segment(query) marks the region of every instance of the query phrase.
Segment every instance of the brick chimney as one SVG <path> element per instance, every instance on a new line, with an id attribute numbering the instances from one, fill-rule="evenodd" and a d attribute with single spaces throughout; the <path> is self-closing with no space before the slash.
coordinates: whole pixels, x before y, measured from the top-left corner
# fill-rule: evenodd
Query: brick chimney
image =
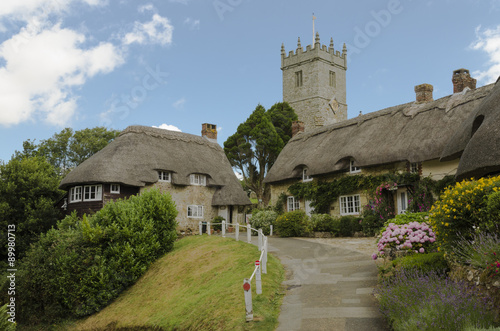
<path id="1" fill-rule="evenodd" d="M 467 87 L 472 90 L 476 88 L 476 86 L 477 80 L 471 77 L 469 71 L 470 70 L 465 69 L 461 68 L 463 69 L 454 70 L 453 73 L 452 79 L 453 85 L 453 93 L 457 93 L 461 92 Z"/>
<path id="2" fill-rule="evenodd" d="M 416 103 L 423 103 L 431 101 L 433 101 L 433 86 L 429 84 L 422 84 L 415 86 L 415 88 L 414 89 L 416 93 Z"/>
<path id="3" fill-rule="evenodd" d="M 304 132 L 305 128 L 305 126 L 304 122 L 300 121 L 293 121 L 292 124 L 292 137 L 293 137 L 300 132 Z"/>
<path id="4" fill-rule="evenodd" d="M 217 128 L 215 124 L 202 123 L 202 129 L 201 133 L 202 137 L 206 138 L 211 141 L 213 142 L 217 142 Z"/>

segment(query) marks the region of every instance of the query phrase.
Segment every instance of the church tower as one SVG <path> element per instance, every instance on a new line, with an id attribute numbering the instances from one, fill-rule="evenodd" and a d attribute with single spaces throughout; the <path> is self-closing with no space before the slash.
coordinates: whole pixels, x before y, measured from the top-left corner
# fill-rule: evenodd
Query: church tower
<path id="1" fill-rule="evenodd" d="M 287 102 L 294 108 L 299 120 L 305 123 L 305 131 L 325 125 L 342 121 L 347 119 L 346 88 L 347 53 L 345 43 L 342 52 L 334 50 L 333 39 L 331 39 L 329 47 L 320 44 L 319 34 L 316 33 L 314 46 L 308 45 L 304 52 L 299 37 L 296 51 L 290 51 L 287 57 L 284 44 L 281 49 L 281 67 L 283 74 L 283 101 Z"/>

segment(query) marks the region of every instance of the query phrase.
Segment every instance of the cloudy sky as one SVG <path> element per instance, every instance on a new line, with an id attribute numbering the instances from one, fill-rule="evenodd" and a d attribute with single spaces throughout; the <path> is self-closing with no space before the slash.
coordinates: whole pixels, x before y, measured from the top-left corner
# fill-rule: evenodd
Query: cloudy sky
<path id="1" fill-rule="evenodd" d="M 164 0 L 150 1 L 116 0 L 17 0 L 0 2 L 0 160 L 8 161 L 27 139 L 44 140 L 67 126 L 77 130 L 99 126 L 120 129 L 136 124 L 175 129 L 200 135 L 201 123 L 207 122 L 219 125 L 219 143 L 223 143 L 260 103 L 267 108 L 282 99 L 280 51 L 283 42 L 287 52 L 296 48 L 297 38 L 301 36 L 302 46 L 312 43 L 312 13 L 317 17 L 315 25 L 323 43 L 328 45 L 331 37 L 339 51 L 346 42 L 348 51 L 347 100 L 350 117 L 414 100 L 413 86 L 424 83 L 434 84 L 434 99 L 452 93 L 451 75 L 454 69 L 468 68 L 481 86 L 495 81 L 500 74 L 500 0 L 413 1 L 409 0 L 311 1 L 287 0 Z"/>

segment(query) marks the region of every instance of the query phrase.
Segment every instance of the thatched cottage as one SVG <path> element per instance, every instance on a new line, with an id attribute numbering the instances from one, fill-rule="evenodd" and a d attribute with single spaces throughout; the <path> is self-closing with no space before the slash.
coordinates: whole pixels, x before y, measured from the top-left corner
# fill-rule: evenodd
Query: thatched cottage
<path id="1" fill-rule="evenodd" d="M 70 172 L 61 182 L 60 188 L 67 191 L 66 214 L 76 210 L 79 214 L 97 211 L 109 201 L 138 194 L 147 189 L 154 187 L 171 194 L 179 213 L 177 219 L 181 230 L 197 229 L 199 221 L 209 221 L 219 215 L 229 222 L 243 222 L 245 218 L 245 207 L 251 203 L 236 177 L 222 148 L 216 141 L 217 135 L 216 126 L 211 124 L 202 124 L 202 136 L 142 126 L 129 126 L 111 143 Z"/>
<path id="2" fill-rule="evenodd" d="M 293 138 L 287 144 L 265 178 L 265 182 L 271 185 L 271 204 L 274 204 L 282 193 L 287 194 L 287 210 L 304 209 L 310 214 L 309 202 L 290 195 L 288 188 L 296 182 L 322 179 L 327 181 L 354 174 L 377 175 L 389 172 L 417 172 L 422 176 L 440 179 L 447 175 L 455 175 L 458 168 L 460 176 L 483 174 L 500 170 L 499 133 L 500 114 L 497 110 L 500 95 L 498 83 L 492 94 L 493 84 L 477 88 L 475 79 L 470 77 L 468 70 L 461 69 L 454 71 L 452 78 L 455 93 L 433 101 L 431 84 L 423 84 L 415 87 L 416 100 L 408 103 L 388 108 L 340 122 L 304 131 L 302 125 L 296 124 Z M 357 215 L 368 201 L 367 193 L 361 191 L 339 197 L 331 206 L 331 215 Z M 403 213 L 408 205 L 407 187 L 398 187 L 394 194 L 396 213 Z M 476 172 L 477 166 L 480 162 L 482 171 Z M 491 143 L 496 144 L 492 153 Z M 462 161 L 459 160 L 463 150 Z M 491 134 L 495 137 L 492 141 Z"/>
<path id="3" fill-rule="evenodd" d="M 500 78 L 499 76 L 492 91 L 462 124 L 451 138 L 448 144 L 442 153 L 441 160 L 444 161 L 460 157 L 460 163 L 457 172 L 457 179 L 459 180 L 471 177 L 477 178 L 493 174 L 500 174 Z"/>

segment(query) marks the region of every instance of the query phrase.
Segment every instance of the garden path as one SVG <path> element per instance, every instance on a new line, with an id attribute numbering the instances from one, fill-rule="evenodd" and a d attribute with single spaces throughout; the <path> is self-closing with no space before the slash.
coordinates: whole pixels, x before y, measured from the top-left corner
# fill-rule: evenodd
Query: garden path
<path id="1" fill-rule="evenodd" d="M 372 292 L 377 283 L 377 267 L 370 255 L 376 251 L 375 238 L 335 238 L 329 239 L 279 238 L 273 237 L 269 239 L 269 251 L 279 257 L 286 270 L 287 275 L 284 284 L 286 288 L 286 294 L 281 307 L 278 331 L 310 330 L 359 331 L 365 331 L 390 330 L 378 309 L 377 304 Z"/>

